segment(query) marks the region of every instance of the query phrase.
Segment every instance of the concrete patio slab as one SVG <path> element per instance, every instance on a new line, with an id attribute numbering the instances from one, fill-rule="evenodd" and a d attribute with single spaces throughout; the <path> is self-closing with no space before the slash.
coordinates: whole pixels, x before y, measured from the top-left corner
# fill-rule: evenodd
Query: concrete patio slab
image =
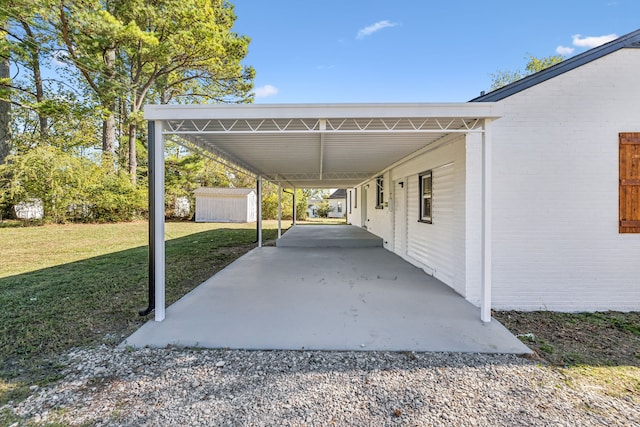
<path id="1" fill-rule="evenodd" d="M 276 247 L 331 247 L 354 248 L 377 247 L 383 247 L 383 239 L 375 235 L 360 227 L 349 225 L 296 225 L 285 233 L 281 238 L 276 241 Z"/>
<path id="2" fill-rule="evenodd" d="M 481 323 L 479 310 L 447 286 L 383 248 L 319 248 L 263 247 L 250 251 L 168 308 L 163 322 L 150 321 L 124 341 L 122 345 L 161 347 L 169 345 L 243 349 L 436 351 L 460 352 L 507 353 L 523 354 L 531 351 L 497 321 Z"/>

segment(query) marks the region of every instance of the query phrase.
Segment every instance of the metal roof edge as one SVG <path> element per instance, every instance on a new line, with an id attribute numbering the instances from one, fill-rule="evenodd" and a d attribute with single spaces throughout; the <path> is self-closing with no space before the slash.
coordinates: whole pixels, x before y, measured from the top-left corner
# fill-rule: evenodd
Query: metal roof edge
<path id="1" fill-rule="evenodd" d="M 496 102 L 534 86 L 550 79 L 624 48 L 640 48 L 640 29 L 638 29 L 600 46 L 593 48 L 573 57 L 567 59 L 553 66 L 528 76 L 481 96 L 471 99 L 470 103 Z"/>
<path id="2" fill-rule="evenodd" d="M 499 118 L 502 114 L 502 106 L 490 103 L 476 104 L 471 104 L 467 102 L 455 103 L 380 103 L 358 104 L 230 104 L 220 104 L 160 105 L 148 104 L 144 106 L 144 115 L 146 120 L 197 120 L 220 119 L 277 119 L 300 118 L 351 118 L 450 117 L 481 118 Z"/>

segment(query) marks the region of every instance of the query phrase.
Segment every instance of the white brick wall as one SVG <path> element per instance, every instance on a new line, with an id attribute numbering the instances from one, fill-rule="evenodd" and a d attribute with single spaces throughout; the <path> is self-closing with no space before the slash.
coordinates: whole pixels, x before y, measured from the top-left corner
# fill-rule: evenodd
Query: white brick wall
<path id="1" fill-rule="evenodd" d="M 493 307 L 500 309 L 579 311 L 608 310 L 640 310 L 640 234 L 618 234 L 618 132 L 640 132 L 640 49 L 624 49 L 500 101 L 504 106 L 504 116 L 493 123 Z M 452 161 L 456 162 L 456 214 L 454 240 L 454 275 L 448 284 L 474 304 L 479 305 L 481 272 L 481 135 L 472 134 L 402 164 L 385 174 L 385 196 L 388 200 L 394 179 L 415 180 L 418 173 Z M 368 226 L 372 232 L 384 238 L 388 249 L 393 250 L 393 217 L 389 209 L 375 210 L 375 181 L 371 181 L 367 196 Z M 358 189 L 358 205 L 350 216 L 351 223 L 360 225 L 363 188 Z M 409 238 L 425 239 L 424 230 L 416 227 L 409 216 Z M 407 191 L 408 202 L 417 196 Z M 420 267 L 425 267 L 415 260 L 407 259 Z"/>
<path id="2" fill-rule="evenodd" d="M 618 234 L 618 132 L 640 131 L 640 49 L 623 49 L 503 100 L 504 116 L 494 123 L 493 183 L 494 259 L 493 307 L 531 310 L 544 309 L 567 311 L 594 310 L 640 310 L 640 234 Z"/>

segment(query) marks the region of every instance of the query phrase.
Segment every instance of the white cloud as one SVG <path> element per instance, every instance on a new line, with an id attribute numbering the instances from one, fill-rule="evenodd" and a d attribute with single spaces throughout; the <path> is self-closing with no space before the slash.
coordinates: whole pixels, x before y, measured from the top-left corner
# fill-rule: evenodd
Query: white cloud
<path id="1" fill-rule="evenodd" d="M 391 22 L 387 20 L 383 20 L 375 23 L 359 30 L 357 34 L 356 39 L 362 39 L 372 34 L 385 28 L 397 26 L 399 24 Z"/>
<path id="2" fill-rule="evenodd" d="M 567 47 L 560 45 L 556 48 L 556 53 L 558 53 L 560 55 L 571 55 L 574 51 L 575 49 L 571 47 Z"/>
<path id="3" fill-rule="evenodd" d="M 611 41 L 619 37 L 615 34 L 611 34 L 600 36 L 592 36 L 582 37 L 580 34 L 572 35 L 573 45 L 580 47 L 592 48 L 596 47 Z"/>
<path id="4" fill-rule="evenodd" d="M 255 91 L 255 96 L 258 98 L 262 98 L 271 96 L 275 95 L 279 92 L 278 88 L 272 85 L 266 85 L 255 88 L 254 93 Z"/>
<path id="5" fill-rule="evenodd" d="M 55 50 L 52 55 L 51 58 L 51 63 L 57 66 L 66 66 L 68 62 L 68 56 L 66 51 L 60 50 Z"/>

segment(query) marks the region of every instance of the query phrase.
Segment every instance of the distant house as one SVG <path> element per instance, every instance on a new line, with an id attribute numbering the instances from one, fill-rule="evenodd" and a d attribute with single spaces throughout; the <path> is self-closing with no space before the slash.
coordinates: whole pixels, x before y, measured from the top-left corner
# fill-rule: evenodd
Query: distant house
<path id="1" fill-rule="evenodd" d="M 256 221 L 257 201 L 256 193 L 253 189 L 239 188 L 217 188 L 201 187 L 194 191 L 196 201 L 195 218 L 195 222 L 234 222 L 243 223 Z"/>
<path id="2" fill-rule="evenodd" d="M 331 208 L 328 214 L 328 218 L 342 218 L 346 217 L 346 189 L 338 189 L 330 195 L 328 200 L 330 208 Z"/>
<path id="3" fill-rule="evenodd" d="M 17 218 L 20 219 L 24 219 L 28 220 L 33 219 L 42 219 L 44 215 L 44 208 L 43 203 L 41 199 L 32 198 L 26 201 L 19 203 L 14 206 L 14 210 Z"/>
<path id="4" fill-rule="evenodd" d="M 307 217 L 310 218 L 318 218 L 317 211 L 321 204 L 323 200 L 321 197 L 312 197 L 308 199 Z"/>

